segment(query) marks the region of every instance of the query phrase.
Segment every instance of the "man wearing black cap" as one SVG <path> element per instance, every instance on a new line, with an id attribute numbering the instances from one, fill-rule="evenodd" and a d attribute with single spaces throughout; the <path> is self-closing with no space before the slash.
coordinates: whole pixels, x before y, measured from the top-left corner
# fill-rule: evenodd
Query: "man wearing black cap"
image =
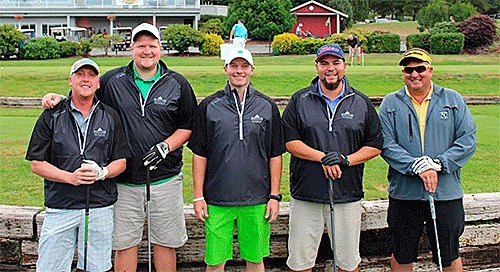
<path id="1" fill-rule="evenodd" d="M 462 263 L 459 253 L 459 238 L 463 232 L 465 223 L 465 216 L 462 199 L 463 193 L 460 183 L 460 170 L 471 157 L 476 149 L 475 134 L 476 128 L 472 117 L 462 96 L 455 91 L 441 87 L 432 82 L 432 59 L 427 51 L 417 48 L 407 50 L 400 61 L 405 87 L 384 97 L 380 109 L 380 117 L 384 142 L 382 156 L 389 165 L 389 195 L 388 222 L 392 249 L 391 266 L 393 271 L 411 271 L 413 262 L 417 261 L 419 240 L 425 224 L 432 247 L 434 263 L 442 265 L 447 271 L 462 271 Z M 431 203 L 435 203 L 433 210 Z"/>
<path id="2" fill-rule="evenodd" d="M 286 148 L 292 155 L 290 163 L 290 186 L 291 194 L 288 250 L 289 254 L 287 265 L 294 271 L 311 271 L 314 266 L 325 223 L 331 236 L 330 202 L 327 177 L 334 179 L 334 231 L 336 238 L 336 247 L 337 265 L 340 271 L 357 271 L 360 262 L 359 245 L 361 222 L 361 200 L 363 196 L 362 182 L 364 163 L 381 153 L 382 143 L 379 119 L 370 99 L 350 86 L 344 74 L 346 69 L 345 56 L 341 48 L 335 44 L 328 44 L 319 48 L 316 55 L 315 65 L 318 76 L 313 80 L 310 86 L 300 90 L 293 95 L 284 112 L 283 120 Z"/>
<path id="3" fill-rule="evenodd" d="M 154 262 L 156 271 L 176 271 L 176 262 L 175 249 L 184 245 L 187 239 L 183 206 L 182 185 L 183 174 L 181 173 L 182 159 L 182 146 L 190 137 L 192 119 L 197 102 L 192 88 L 187 80 L 180 74 L 168 68 L 164 62 L 160 60 L 161 52 L 160 33 L 156 27 L 144 22 L 133 29 L 131 49 L 133 60 L 128 65 L 111 70 L 101 77 L 101 87 L 95 94 L 118 111 L 126 129 L 132 156 L 127 162 L 127 170 L 119 177 L 118 190 L 119 196 L 115 209 L 115 225 L 113 247 L 116 251 L 115 271 L 136 271 L 138 247 L 142 239 L 146 205 L 145 185 L 147 180 L 146 168 L 150 168 L 151 188 L 151 222 L 148 222 L 154 251 Z M 51 99 L 60 99 L 57 95 L 44 98 L 43 104 L 51 106 Z"/>
<path id="4" fill-rule="evenodd" d="M 67 100 L 52 109 L 45 110 L 38 119 L 31 138 L 26 157 L 31 163 L 31 171 L 44 178 L 44 187 L 46 212 L 41 233 L 38 252 L 37 271 L 71 271 L 76 246 L 78 241 L 78 269 L 86 267 L 88 271 L 108 271 L 111 267 L 113 220 L 113 206 L 117 200 L 117 189 L 113 178 L 123 172 L 126 166 L 126 160 L 130 155 L 120 118 L 116 111 L 96 99 L 94 95 L 99 86 L 99 67 L 94 61 L 85 58 L 75 62 L 71 68 L 69 80 L 71 91 Z M 88 232 L 88 243 L 84 243 L 84 239 Z M 84 252 L 89 252 L 86 257 Z"/>

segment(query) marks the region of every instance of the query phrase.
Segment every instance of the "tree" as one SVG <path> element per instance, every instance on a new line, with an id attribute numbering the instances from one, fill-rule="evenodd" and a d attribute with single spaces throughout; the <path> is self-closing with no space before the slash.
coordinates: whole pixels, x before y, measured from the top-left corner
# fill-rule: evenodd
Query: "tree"
<path id="1" fill-rule="evenodd" d="M 228 35 L 233 25 L 240 19 L 245 19 L 245 25 L 249 32 L 249 36 L 256 39 L 266 39 L 270 43 L 275 35 L 286 32 L 289 32 L 294 25 L 296 20 L 296 15 L 290 13 L 292 5 L 290 0 L 242 0 L 235 4 L 230 4 L 228 8 L 228 15 L 225 24 Z"/>
<path id="2" fill-rule="evenodd" d="M 351 5 L 349 0 L 330 0 L 327 6 L 328 6 L 339 11 L 348 15 L 350 17 L 346 18 L 342 17 L 340 28 L 341 28 L 341 31 L 352 26 L 354 21 L 353 16 L 353 9 Z"/>
<path id="3" fill-rule="evenodd" d="M 424 30 L 429 30 L 433 27 L 435 23 L 448 21 L 448 6 L 444 0 L 432 0 L 431 3 L 419 11 L 417 15 L 417 19 L 420 26 L 417 28 L 422 32 L 426 31 Z"/>
<path id="4" fill-rule="evenodd" d="M 367 0 L 356 0 L 358 1 L 353 1 L 351 2 L 353 13 L 353 17 L 354 21 L 363 21 L 369 17 L 369 1 Z"/>
<path id="5" fill-rule="evenodd" d="M 101 49 L 104 51 L 106 56 L 108 56 L 108 51 L 112 46 L 112 44 L 118 43 L 124 40 L 124 37 L 121 36 L 117 34 L 108 35 L 100 34 L 96 34 L 91 37 L 91 40 L 92 48 L 96 48 Z"/>
<path id="6" fill-rule="evenodd" d="M 492 44 L 498 37 L 496 33 L 496 29 L 495 20 L 486 15 L 478 14 L 472 16 L 466 20 L 457 24 L 457 25 L 460 30 L 465 36 L 464 49 L 475 49 L 483 46 L 487 46 Z"/>
<path id="7" fill-rule="evenodd" d="M 175 24 L 168 26 L 164 31 L 163 29 L 162 34 L 171 46 L 181 54 L 182 54 L 188 50 L 190 46 L 196 47 L 200 47 L 203 43 L 204 39 L 203 34 L 190 26 L 188 25 Z"/>
<path id="8" fill-rule="evenodd" d="M 449 8 L 449 14 L 450 16 L 454 16 L 455 21 L 460 22 L 464 21 L 472 15 L 474 14 L 478 14 L 477 10 L 473 5 L 468 3 L 464 3 L 459 1 L 453 5 Z"/>
<path id="9" fill-rule="evenodd" d="M 21 41 L 23 41 L 25 37 L 23 35 L 16 27 L 12 25 L 2 24 L 0 26 L 0 56 L 4 56 L 4 55 L 12 53 L 12 54 L 16 53 L 16 52 Z"/>

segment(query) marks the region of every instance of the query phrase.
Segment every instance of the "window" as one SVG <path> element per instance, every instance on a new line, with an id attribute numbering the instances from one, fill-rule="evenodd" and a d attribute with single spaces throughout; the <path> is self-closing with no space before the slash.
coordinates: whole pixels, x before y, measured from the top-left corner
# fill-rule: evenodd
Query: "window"
<path id="1" fill-rule="evenodd" d="M 113 4 L 113 0 L 85 0 L 85 4 L 88 6 L 112 6 Z"/>

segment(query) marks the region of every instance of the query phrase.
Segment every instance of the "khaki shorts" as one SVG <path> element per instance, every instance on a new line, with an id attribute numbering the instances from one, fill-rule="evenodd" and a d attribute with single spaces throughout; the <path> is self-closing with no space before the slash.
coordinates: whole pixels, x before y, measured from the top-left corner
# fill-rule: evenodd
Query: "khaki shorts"
<path id="1" fill-rule="evenodd" d="M 316 203 L 298 200 L 292 198 L 290 202 L 289 235 L 288 246 L 289 258 L 288 256 L 287 264 L 291 270 L 302 270 L 309 269 L 314 267 L 322 235 L 323 235 L 325 223 L 326 225 L 331 242 L 331 228 L 330 209 L 329 204 Z M 359 247 L 361 224 L 361 216 L 362 212 L 361 201 L 338 204 L 334 204 L 336 254 L 337 266 L 344 270 L 351 271 L 355 269 L 361 261 L 359 251 Z"/>
<path id="2" fill-rule="evenodd" d="M 361 49 L 359 46 L 354 50 L 353 48 L 349 47 L 349 57 L 355 56 L 357 57 L 361 56 Z"/>
<path id="3" fill-rule="evenodd" d="M 166 247 L 177 248 L 185 244 L 187 237 L 184 213 L 184 206 L 182 194 L 182 184 L 183 174 L 181 173 L 167 182 L 151 186 L 150 214 L 151 218 L 151 243 Z M 118 192 L 118 199 L 115 205 L 115 210 L 114 217 L 115 227 L 113 235 L 113 250 L 123 250 L 140 244 L 143 236 L 143 228 L 147 217 L 146 212 L 147 203 L 145 186 L 137 187 L 117 184 Z"/>

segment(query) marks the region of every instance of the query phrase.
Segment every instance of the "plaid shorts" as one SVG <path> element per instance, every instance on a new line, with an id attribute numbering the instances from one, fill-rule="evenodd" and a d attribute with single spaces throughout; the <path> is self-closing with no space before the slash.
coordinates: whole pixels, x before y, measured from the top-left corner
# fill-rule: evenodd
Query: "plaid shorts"
<path id="1" fill-rule="evenodd" d="M 84 264 L 84 257 L 85 209 L 79 209 L 75 210 L 47 208 L 39 242 L 38 256 L 39 256 L 36 267 L 38 272 L 67 271 L 71 271 L 71 266 L 73 262 L 76 247 L 78 242 L 78 268 L 83 270 Z M 90 209 L 89 218 L 87 271 L 106 271 L 112 268 L 111 260 L 112 248 L 113 216 L 113 205 L 105 207 Z"/>

